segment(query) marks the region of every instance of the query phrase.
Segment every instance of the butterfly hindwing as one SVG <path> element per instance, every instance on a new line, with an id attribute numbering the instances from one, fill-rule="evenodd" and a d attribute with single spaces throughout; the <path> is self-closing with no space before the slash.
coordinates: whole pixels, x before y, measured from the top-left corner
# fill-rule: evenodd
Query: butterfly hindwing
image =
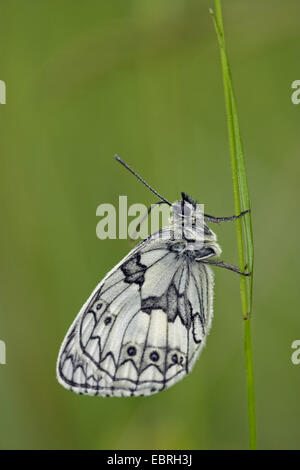
<path id="1" fill-rule="evenodd" d="M 61 347 L 57 365 L 57 374 L 59 382 L 66 388 L 82 394 L 109 396 L 128 396 L 149 395 L 168 388 L 189 373 L 201 351 L 210 328 L 212 316 L 212 300 L 213 278 L 209 267 L 183 255 L 184 243 L 152 238 L 143 242 L 130 252 L 128 256 L 101 281 L 82 308 L 71 327 Z"/>

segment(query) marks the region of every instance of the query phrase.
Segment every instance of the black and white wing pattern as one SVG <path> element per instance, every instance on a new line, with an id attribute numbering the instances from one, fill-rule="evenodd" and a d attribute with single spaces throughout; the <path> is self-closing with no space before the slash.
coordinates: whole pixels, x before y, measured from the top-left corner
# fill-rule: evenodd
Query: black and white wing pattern
<path id="1" fill-rule="evenodd" d="M 130 252 L 98 285 L 80 311 L 62 343 L 57 364 L 57 379 L 65 388 L 81 394 L 107 396 L 129 396 L 150 395 L 170 387 L 190 372 L 203 347 L 210 328 L 213 314 L 213 273 L 207 265 L 197 262 L 186 250 L 187 243 L 183 241 L 178 242 L 151 238 L 147 243 L 143 242 Z"/>

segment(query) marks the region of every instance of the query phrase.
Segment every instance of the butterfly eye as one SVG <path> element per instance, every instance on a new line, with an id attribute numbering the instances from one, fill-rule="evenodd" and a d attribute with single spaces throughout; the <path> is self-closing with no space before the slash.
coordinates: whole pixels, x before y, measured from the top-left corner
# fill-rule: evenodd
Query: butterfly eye
<path id="1" fill-rule="evenodd" d="M 108 316 L 107 316 L 104 321 L 105 325 L 109 325 L 112 321 L 112 317 Z"/>
<path id="2" fill-rule="evenodd" d="M 176 242 L 178 243 L 171 243 L 170 246 L 171 251 L 176 252 L 181 252 L 185 249 L 186 245 L 187 244 L 180 242 Z"/>

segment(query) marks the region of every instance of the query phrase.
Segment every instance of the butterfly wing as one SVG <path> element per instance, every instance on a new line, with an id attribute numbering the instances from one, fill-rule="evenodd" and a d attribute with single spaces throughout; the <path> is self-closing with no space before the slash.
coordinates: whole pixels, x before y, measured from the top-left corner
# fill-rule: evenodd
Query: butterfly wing
<path id="1" fill-rule="evenodd" d="M 203 346 L 211 324 L 212 314 L 213 279 L 210 267 L 180 255 L 177 243 L 154 238 L 141 243 L 100 282 L 80 311 L 62 343 L 57 364 L 57 375 L 59 382 L 66 388 L 81 394 L 108 396 L 128 396 L 149 395 L 168 388 L 186 375 L 192 368 Z"/>

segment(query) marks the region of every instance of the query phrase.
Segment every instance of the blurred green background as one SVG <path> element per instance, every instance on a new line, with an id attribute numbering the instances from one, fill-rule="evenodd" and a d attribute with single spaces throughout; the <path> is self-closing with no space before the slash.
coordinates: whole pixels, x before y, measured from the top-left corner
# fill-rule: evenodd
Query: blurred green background
<path id="1" fill-rule="evenodd" d="M 55 379 L 55 365 L 60 343 L 79 309 L 97 283 L 130 250 L 128 240 L 100 240 L 96 238 L 96 207 L 103 202 L 117 204 L 119 195 L 128 195 L 129 203 L 140 202 L 148 205 L 154 201 L 152 194 L 112 159 L 117 152 L 169 200 L 177 199 L 181 191 L 186 191 L 206 206 L 206 212 L 221 216 L 233 214 L 233 199 L 221 72 L 217 41 L 208 9 L 214 2 L 203 0 L 87 0 L 26 0 L 1 0 L 0 77 L 7 84 L 7 104 L 0 106 L 1 279 L 0 284 L 0 337 L 7 346 L 7 365 L 0 365 L 0 448 L 135 449 L 223 449 L 247 447 L 247 410 L 243 339 L 238 275 L 215 269 L 215 315 L 207 346 L 191 375 L 166 392 L 146 398 L 109 399 L 78 396 L 62 388 Z M 299 56 L 300 42 L 300 5 L 298 1 L 266 0 L 227 0 L 223 6 L 224 20 L 244 142 L 253 215 L 256 258 L 254 289 L 253 341 L 257 407 L 258 444 L 260 448 L 300 448 L 299 413 L 300 366 L 291 363 L 291 342 L 300 338 L 299 305 L 299 266 L 296 253 L 299 237 L 299 107 L 291 103 L 291 82 L 300 78 Z M 225 224 L 216 228 L 226 262 L 237 263 L 235 224 Z"/>

